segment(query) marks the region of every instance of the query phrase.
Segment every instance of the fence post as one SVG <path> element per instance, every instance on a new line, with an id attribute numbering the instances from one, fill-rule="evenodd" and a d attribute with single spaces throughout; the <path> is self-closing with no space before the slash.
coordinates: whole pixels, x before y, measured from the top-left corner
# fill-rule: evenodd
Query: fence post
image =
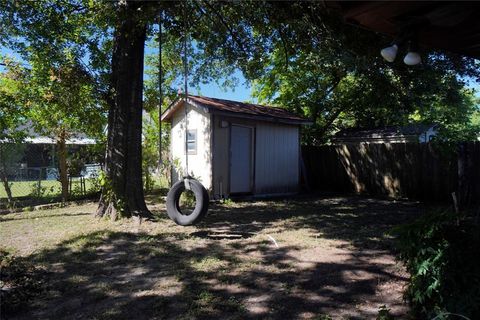
<path id="1" fill-rule="evenodd" d="M 37 195 L 39 199 L 42 196 L 41 191 L 41 171 L 38 177 L 37 188 Z"/>

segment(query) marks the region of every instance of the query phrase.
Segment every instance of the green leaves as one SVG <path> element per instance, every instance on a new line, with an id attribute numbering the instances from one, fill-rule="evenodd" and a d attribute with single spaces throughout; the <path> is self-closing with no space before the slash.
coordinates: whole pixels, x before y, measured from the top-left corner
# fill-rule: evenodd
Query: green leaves
<path id="1" fill-rule="evenodd" d="M 416 67 L 407 67 L 400 61 L 390 64 L 383 61 L 377 51 L 391 40 L 346 24 L 333 12 L 326 10 L 321 2 L 262 2 L 252 1 L 230 2 L 201 1 L 181 2 L 146 2 L 141 8 L 138 18 L 147 20 L 149 25 L 149 52 L 157 50 L 156 25 L 159 9 L 163 11 L 163 27 L 164 107 L 174 99 L 183 75 L 182 54 L 182 40 L 186 30 L 189 34 L 189 86 L 197 89 L 201 83 L 215 81 L 225 87 L 234 87 L 239 84 L 232 75 L 239 68 L 253 85 L 253 94 L 260 102 L 282 106 L 313 119 L 315 124 L 304 131 L 304 142 L 311 144 L 325 143 L 334 132 L 347 127 L 375 127 L 389 125 L 402 125 L 414 122 L 435 123 L 441 124 L 441 135 L 446 140 L 466 140 L 474 138 L 480 131 L 480 125 L 473 95 L 464 88 L 465 78 L 480 78 L 479 61 L 440 52 L 428 52 L 423 55 L 424 65 Z M 101 114 L 105 109 L 103 102 L 111 98 L 111 65 L 113 30 L 122 17 L 117 15 L 118 3 L 111 1 L 71 0 L 44 0 L 40 1 L 0 1 L 0 44 L 14 49 L 34 67 L 36 80 L 43 88 L 35 93 L 51 103 L 66 104 L 65 94 L 60 94 L 59 81 L 49 80 L 47 72 L 69 66 L 71 74 L 80 75 L 81 83 L 90 85 L 72 89 L 79 104 L 90 106 L 85 99 L 94 99 Z M 145 109 L 151 113 L 158 106 L 158 55 L 146 56 Z M 76 109 L 77 119 L 96 119 L 88 110 L 80 115 Z M 83 127 L 82 120 L 68 126 Z M 50 115 L 60 114 L 51 110 Z"/>
<path id="2" fill-rule="evenodd" d="M 236 2 L 232 3 L 214 3 L 201 10 L 211 14 L 211 6 L 215 6 L 215 13 L 207 17 L 199 16 L 194 35 L 199 47 L 207 49 L 201 56 L 205 63 L 222 56 L 225 61 L 240 68 L 253 84 L 253 95 L 261 102 L 285 107 L 313 119 L 315 124 L 304 131 L 304 143 L 317 144 L 326 142 L 331 134 L 346 127 L 359 127 L 368 128 L 391 125 L 405 125 L 413 122 L 436 123 L 445 128 L 445 139 L 470 140 L 480 131 L 471 127 L 469 120 L 474 113 L 473 104 L 464 91 L 463 77 L 480 77 L 480 70 L 475 60 L 439 52 L 426 52 L 424 59 L 425 63 L 418 67 L 406 67 L 401 60 L 389 65 L 379 56 L 379 49 L 391 40 L 346 24 L 335 14 L 325 10 L 319 2 L 296 2 L 290 3 L 266 2 L 260 6 L 253 2 Z"/>
<path id="3" fill-rule="evenodd" d="M 94 137 L 102 137 L 105 124 L 105 118 L 101 99 L 96 95 L 94 84 L 84 70 L 78 65 L 73 62 L 74 58 L 70 58 L 70 63 L 65 63 L 59 68 L 42 56 L 36 55 L 29 61 L 32 67 L 28 78 L 22 86 L 29 105 L 28 114 L 37 131 L 50 136 L 58 137 L 66 132 L 67 137 L 81 133 Z"/>
<path id="4" fill-rule="evenodd" d="M 480 296 L 479 259 L 480 238 L 478 232 L 478 226 L 467 218 L 463 218 L 451 212 L 431 212 L 423 216 L 413 223 L 397 228 L 393 231 L 398 237 L 398 247 L 400 251 L 400 258 L 405 264 L 411 276 L 405 296 L 411 302 L 416 317 L 425 318 L 432 318 L 436 315 L 447 311 L 462 314 L 473 319 L 478 317 L 480 311 L 478 301 Z"/>
<path id="5" fill-rule="evenodd" d="M 0 56 L 0 61 L 4 62 L 6 66 L 4 71 L 0 75 L 0 142 L 20 142 L 25 136 L 23 131 L 18 129 L 25 123 L 25 108 L 21 103 L 19 98 L 22 94 L 21 88 L 24 76 L 24 72 L 18 63 Z"/>

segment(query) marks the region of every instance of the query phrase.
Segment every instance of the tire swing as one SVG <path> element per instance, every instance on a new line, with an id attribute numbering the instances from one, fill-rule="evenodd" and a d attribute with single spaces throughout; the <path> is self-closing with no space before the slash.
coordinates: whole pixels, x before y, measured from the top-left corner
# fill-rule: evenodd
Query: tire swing
<path id="1" fill-rule="evenodd" d="M 209 196 L 207 191 L 203 185 L 196 179 L 189 177 L 184 177 L 183 179 L 175 183 L 168 192 L 166 201 L 167 215 L 176 223 L 183 226 L 196 224 L 205 216 L 208 210 Z M 195 207 L 189 214 L 184 214 L 188 212 L 183 212 L 180 203 L 181 195 L 187 190 L 192 191 L 195 197 Z"/>
<path id="2" fill-rule="evenodd" d="M 182 226 L 193 225 L 201 221 L 208 211 L 209 197 L 207 190 L 199 181 L 189 175 L 188 166 L 188 103 L 185 104 L 184 112 L 185 122 L 184 130 L 185 132 L 185 176 L 171 187 L 166 198 L 166 207 L 168 216 L 177 224 Z M 188 72 L 187 49 L 187 30 L 186 7 L 184 7 L 184 53 L 183 57 L 184 75 L 184 97 L 186 103 L 188 99 Z M 182 194 L 191 192 L 194 196 L 194 206 L 193 210 L 186 210 L 181 207 Z M 161 18 L 160 16 L 159 31 L 159 67 L 160 73 L 159 80 L 160 98 L 162 103 L 162 75 L 161 52 L 162 44 L 161 39 L 162 29 Z M 161 131 L 160 133 L 160 142 L 161 140 Z M 162 104 L 160 103 L 160 109 Z M 161 151 L 160 158 L 161 160 Z"/>

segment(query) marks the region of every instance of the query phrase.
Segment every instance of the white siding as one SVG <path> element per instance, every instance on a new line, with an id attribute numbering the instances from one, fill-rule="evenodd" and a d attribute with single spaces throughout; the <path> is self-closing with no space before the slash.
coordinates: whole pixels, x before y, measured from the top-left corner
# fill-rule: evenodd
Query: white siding
<path id="1" fill-rule="evenodd" d="M 210 114 L 203 110 L 189 106 L 188 109 L 188 122 L 187 126 L 188 130 L 197 130 L 197 147 L 196 154 L 188 154 L 188 172 L 195 177 L 198 178 L 207 190 L 211 189 L 212 174 L 211 163 L 211 135 Z M 172 159 L 175 163 L 179 163 L 180 170 L 174 170 L 173 177 L 174 183 L 185 171 L 185 126 L 184 109 L 182 106 L 175 114 L 172 120 L 171 139 L 171 147 Z"/>
<path id="2" fill-rule="evenodd" d="M 256 127 L 255 172 L 255 193 L 260 194 L 264 194 L 290 192 L 298 191 L 299 181 L 299 130 L 298 126 L 294 126 L 263 123 L 258 123 Z"/>
<path id="3" fill-rule="evenodd" d="M 254 135 L 254 188 L 253 193 L 257 195 L 294 192 L 298 191 L 299 185 L 299 126 L 295 125 L 276 124 L 266 122 L 220 116 L 214 116 L 214 125 L 211 121 L 211 114 L 201 109 L 189 106 L 188 130 L 197 129 L 197 151 L 195 155 L 189 154 L 189 172 L 199 179 L 206 188 L 212 191 L 212 195 L 217 197 L 221 195 L 228 196 L 230 191 L 230 167 L 231 163 L 230 136 L 231 125 L 236 124 L 252 126 Z M 185 166 L 184 133 L 184 111 L 181 107 L 172 119 L 172 128 L 171 145 L 172 159 L 177 159 L 181 167 L 184 171 Z M 211 138 L 212 126 L 214 126 L 213 151 L 213 159 L 211 149 Z M 213 168 L 213 187 L 212 184 L 212 161 L 214 161 Z"/>

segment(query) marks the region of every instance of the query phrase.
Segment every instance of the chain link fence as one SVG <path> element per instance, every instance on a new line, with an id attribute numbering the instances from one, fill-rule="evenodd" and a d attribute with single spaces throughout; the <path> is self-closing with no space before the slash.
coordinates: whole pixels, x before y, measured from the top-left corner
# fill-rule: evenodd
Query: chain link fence
<path id="1" fill-rule="evenodd" d="M 26 143 L 22 144 L 0 143 L 0 209 L 11 207 L 22 207 L 45 203 L 61 201 L 62 188 L 59 175 L 59 164 L 56 144 L 38 144 Z M 67 145 L 68 182 L 68 196 L 72 200 L 95 196 L 99 193 L 100 189 L 97 177 L 102 167 L 103 155 L 102 147 L 94 145 Z"/>

